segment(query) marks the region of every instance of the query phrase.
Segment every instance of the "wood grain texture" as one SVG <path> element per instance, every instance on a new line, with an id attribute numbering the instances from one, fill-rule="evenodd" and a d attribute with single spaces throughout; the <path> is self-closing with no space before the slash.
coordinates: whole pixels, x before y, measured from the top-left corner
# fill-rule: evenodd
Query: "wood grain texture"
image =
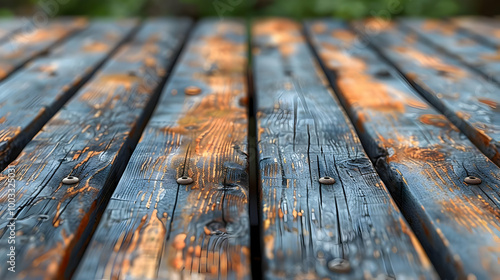
<path id="1" fill-rule="evenodd" d="M 500 257 L 499 246 L 500 225 L 498 203 L 500 199 L 500 169 L 477 149 L 456 127 L 435 109 L 430 106 L 399 77 L 397 71 L 387 64 L 371 49 L 361 43 L 355 34 L 342 22 L 330 20 L 308 22 L 307 26 L 313 46 L 321 59 L 322 65 L 354 122 L 369 155 L 376 164 L 377 168 L 422 244 L 443 279 L 496 279 L 500 272 L 497 262 Z M 468 176 L 477 176 L 484 181 L 479 185 L 466 185 L 463 179 Z"/>
<path id="2" fill-rule="evenodd" d="M 496 104 L 500 104 L 500 98 L 497 85 L 477 74 L 454 58 L 444 55 L 434 48 L 415 38 L 414 34 L 403 32 L 397 28 L 395 23 L 375 19 L 363 21 L 354 22 L 353 26 L 364 37 L 362 40 L 369 43 L 394 66 L 410 83 L 414 87 L 469 138 L 482 152 L 500 166 L 500 110 Z"/>
<path id="3" fill-rule="evenodd" d="M 415 40 L 428 44 L 442 52 L 441 56 L 449 55 L 455 58 L 481 75 L 486 79 L 500 85 L 500 55 L 497 49 L 481 42 L 476 40 L 466 32 L 462 30 L 456 25 L 450 22 L 444 20 L 428 19 L 408 19 L 401 19 L 397 21 L 398 27 L 404 33 L 411 32 L 418 35 Z"/>
<path id="4" fill-rule="evenodd" d="M 244 101 L 247 94 L 246 85 L 246 32 L 243 22 L 206 19 L 198 23 L 172 74 L 155 111 L 104 214 L 75 279 L 250 279 L 247 153 L 247 109 Z M 176 179 L 182 176 L 190 176 L 195 182 L 189 185 L 178 185 Z M 192 86 L 202 89 L 198 95 L 186 95 L 186 89 Z"/>
<path id="5" fill-rule="evenodd" d="M 72 34 L 85 28 L 88 24 L 87 20 L 80 18 L 57 19 L 43 26 L 36 26 L 31 23 L 23 27 L 20 31 L 10 36 L 8 40 L 0 44 L 0 80 L 4 79 L 33 58 L 44 53 L 51 47 L 62 41 Z"/>
<path id="6" fill-rule="evenodd" d="M 0 140 L 0 169 L 3 170 L 13 160 L 17 157 L 23 148 L 36 134 L 43 126 L 64 104 L 95 72 L 114 51 L 122 43 L 127 39 L 137 24 L 137 20 L 112 21 L 99 20 L 90 23 L 87 29 L 70 38 L 58 47 L 50 50 L 46 56 L 35 59 L 27 66 L 21 69 L 0 84 Z"/>
<path id="7" fill-rule="evenodd" d="M 2 172 L 0 195 L 3 199 L 0 208 L 1 218 L 0 231 L 2 244 L 6 244 L 9 234 L 6 224 L 12 215 L 16 218 L 16 274 L 7 270 L 7 247 L 0 248 L 0 277 L 11 279 L 68 279 L 74 271 L 95 228 L 138 140 L 143 127 L 157 100 L 161 84 L 175 57 L 188 26 L 188 21 L 175 19 L 168 20 L 158 19 L 147 21 L 135 36 L 117 52 L 93 78 L 42 129 L 13 163 L 16 182 L 15 192 L 10 192 L 7 183 L 8 170 Z M 63 185 L 61 180 L 69 175 L 79 177 L 79 184 Z M 15 206 L 8 207 L 7 194 L 15 194 Z"/>
<path id="8" fill-rule="evenodd" d="M 301 32 L 301 25 L 282 18 L 258 21 L 253 26 L 253 53 L 255 88 L 257 107 L 258 155 L 262 193 L 262 223 L 265 278 L 273 279 L 435 279 L 434 270 L 418 241 L 402 216 L 364 151 L 353 128 L 329 86 Z M 346 274 L 328 270 L 328 263 L 336 258 L 349 260 L 351 268 Z M 332 185 L 319 184 L 318 178 L 331 175 L 337 182 Z"/>
<path id="9" fill-rule="evenodd" d="M 469 16 L 467 17 L 457 17 L 449 19 L 449 20 L 462 29 L 477 40 L 496 48 L 500 47 L 500 21 L 497 19 L 475 16 Z"/>

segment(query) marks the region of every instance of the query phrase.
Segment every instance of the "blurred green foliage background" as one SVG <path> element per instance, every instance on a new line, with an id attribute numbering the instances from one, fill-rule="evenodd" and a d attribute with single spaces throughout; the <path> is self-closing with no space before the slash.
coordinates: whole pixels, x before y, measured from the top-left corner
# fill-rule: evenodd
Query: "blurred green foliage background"
<path id="1" fill-rule="evenodd" d="M 497 0 L 0 0 L 0 16 L 27 16 L 41 10 L 50 16 L 67 15 L 112 16 L 118 17 L 129 16 L 185 15 L 194 17 L 209 16 L 225 17 L 230 16 L 250 16 L 273 15 L 297 18 L 325 16 L 333 16 L 341 18 L 350 19 L 371 16 L 391 17 L 404 15 L 409 16 L 417 16 L 440 17 L 458 15 L 480 14 L 489 15 L 499 13 L 499 5 Z"/>

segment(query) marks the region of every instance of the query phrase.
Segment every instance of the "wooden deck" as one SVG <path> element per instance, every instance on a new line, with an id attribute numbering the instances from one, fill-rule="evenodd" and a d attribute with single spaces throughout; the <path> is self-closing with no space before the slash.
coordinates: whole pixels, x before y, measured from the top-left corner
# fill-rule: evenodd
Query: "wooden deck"
<path id="1" fill-rule="evenodd" d="M 464 17 L 445 20 L 403 19 L 391 22 L 376 19 L 347 22 L 333 19 L 313 19 L 302 22 L 279 18 L 246 20 L 209 18 L 195 22 L 186 18 L 162 18 L 117 20 L 70 18 L 55 19 L 45 26 L 31 26 L 19 19 L 0 20 L 0 208 L 0 279 L 467 279 L 500 279 L 500 20 Z"/>

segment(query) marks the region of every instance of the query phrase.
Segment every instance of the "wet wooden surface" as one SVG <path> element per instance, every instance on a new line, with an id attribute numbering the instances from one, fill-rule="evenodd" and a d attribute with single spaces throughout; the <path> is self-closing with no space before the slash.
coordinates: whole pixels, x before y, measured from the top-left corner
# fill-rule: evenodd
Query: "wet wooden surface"
<path id="1" fill-rule="evenodd" d="M 485 154 L 496 164 L 500 166 L 500 112 L 497 106 L 500 102 L 500 97 L 497 93 L 499 89 L 497 84 L 485 78 L 456 59 L 441 52 L 432 46 L 418 39 L 415 33 L 399 31 L 396 23 L 376 19 L 354 22 L 353 25 L 369 44 L 374 47 L 396 67 L 414 87 L 468 137 Z"/>
<path id="2" fill-rule="evenodd" d="M 77 274 L 76 279 L 246 279 L 250 276 L 247 153 L 247 114 L 245 98 L 247 94 L 246 69 L 246 30 L 243 22 L 212 19 L 199 22 L 192 33 L 151 119 L 109 204 Z M 191 177 L 195 182 L 188 185 L 178 184 L 176 179 L 183 176 Z"/>
<path id="3" fill-rule="evenodd" d="M 73 18 L 69 19 L 61 19 L 52 21 L 47 24 L 39 26 L 31 22 L 27 22 L 20 30 L 7 38 L 6 40 L 0 41 L 0 80 L 4 79 L 17 69 L 35 57 L 44 53 L 50 48 L 67 37 L 85 28 L 88 24 L 87 20 L 80 18 Z"/>
<path id="4" fill-rule="evenodd" d="M 292 21 L 276 19 L 260 21 L 253 25 L 253 56 L 258 139 L 258 156 L 262 197 L 262 223 L 265 275 L 267 279 L 320 279 L 327 277 L 358 279 L 366 278 L 375 279 L 389 279 L 412 278 L 433 279 L 433 268 L 390 196 L 384 184 L 378 176 L 365 153 L 353 128 L 316 63 L 315 59 L 301 33 L 301 26 Z M 350 270 L 342 271 L 329 269 L 329 263 L 338 258 L 346 260 L 350 263 Z M 319 184 L 318 179 L 325 176 L 333 177 L 336 181 L 333 185 Z"/>
<path id="5" fill-rule="evenodd" d="M 0 241 L 7 245 L 6 221 L 13 213 L 16 220 L 17 239 L 16 252 L 18 273 L 13 277 L 6 267 L 7 254 L 0 255 L 1 278 L 18 279 L 66 279 L 73 273 L 120 176 L 140 136 L 142 129 L 156 102 L 162 83 L 179 49 L 187 28 L 187 22 L 178 20 L 152 20 L 145 22 L 136 35 L 118 51 L 88 83 L 45 125 L 40 133 L 30 142 L 11 166 L 15 166 L 16 196 L 15 208 L 10 209 L 6 203 L 0 206 L 1 220 Z M 1 196 L 5 198 L 8 191 L 8 170 L 1 177 Z M 67 185 L 61 182 L 67 176 L 79 177 L 79 183 Z"/>
<path id="6" fill-rule="evenodd" d="M 132 20 L 128 20 L 119 22 L 98 20 L 89 24 L 88 28 L 72 37 L 57 47 L 50 50 L 47 55 L 34 60 L 27 66 L 18 71 L 0 85 L 0 121 L 0 169 L 4 169 L 16 157 L 23 148 L 42 127 L 61 107 L 94 73 L 122 42 L 128 38 L 139 22 Z"/>
<path id="7" fill-rule="evenodd" d="M 490 249 L 499 247 L 500 223 L 497 217 L 500 212 L 498 208 L 500 181 L 500 169 L 484 155 L 449 121 L 406 84 L 392 67 L 386 63 L 371 49 L 364 47 L 345 23 L 337 21 L 312 21 L 307 25 L 310 36 L 328 77 L 334 86 L 354 122 L 366 149 L 384 180 L 388 182 L 389 189 L 428 253 L 440 275 L 445 279 L 493 279 L 500 274 L 500 268 L 496 265 L 500 252 Z M 479 185 L 470 185 L 463 182 L 467 176 L 476 176 L 484 181 Z"/>
<path id="8" fill-rule="evenodd" d="M 303 24 L 284 19 L 259 19 L 252 23 L 236 19 L 203 19 L 194 24 L 189 19 L 100 19 L 60 18 L 39 26 L 22 19 L 0 20 L 0 168 L 0 278 L 5 279 L 356 279 L 499 279 L 500 239 L 500 113 L 499 76 L 500 19 L 462 17 L 443 20 L 399 19 L 395 22 L 373 19 L 349 23 L 332 20 L 312 20 Z M 11 234 L 15 234 L 16 272 L 9 271 L 9 258 Z M 78 177 L 80 182 L 67 185 L 61 182 L 67 175 Z M 483 179 L 477 186 L 464 182 L 467 175 Z M 176 182 L 182 176 L 194 179 L 188 186 Z M 332 185 L 318 182 L 325 175 L 336 180 Z M 11 231 L 12 218 L 16 218 L 15 231 Z"/>

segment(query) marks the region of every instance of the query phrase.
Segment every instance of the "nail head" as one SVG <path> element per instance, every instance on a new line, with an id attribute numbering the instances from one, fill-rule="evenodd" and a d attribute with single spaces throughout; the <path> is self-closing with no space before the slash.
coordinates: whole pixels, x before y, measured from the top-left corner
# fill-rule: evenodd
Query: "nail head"
<path id="1" fill-rule="evenodd" d="M 65 177 L 62 181 L 63 184 L 68 184 L 66 185 L 78 183 L 79 182 L 79 178 L 78 178 L 74 176 L 69 176 Z"/>
<path id="2" fill-rule="evenodd" d="M 337 258 L 328 262 L 328 268 L 333 272 L 341 273 L 345 273 L 349 272 L 351 268 L 350 265 L 349 261 L 341 258 Z"/>
<path id="3" fill-rule="evenodd" d="M 187 87 L 186 87 L 184 92 L 185 92 L 186 95 L 197 95 L 201 93 L 201 88 L 194 86 L 189 86 Z"/>
<path id="4" fill-rule="evenodd" d="M 477 185 L 481 183 L 483 181 L 479 178 L 474 176 L 469 176 L 464 179 L 465 184 L 466 183 L 472 185 Z"/>
<path id="5" fill-rule="evenodd" d="M 328 185 L 333 184 L 335 183 L 335 179 L 331 177 L 327 176 L 326 176 L 319 178 L 319 183 Z"/>
<path id="6" fill-rule="evenodd" d="M 177 183 L 183 185 L 187 185 L 193 183 L 193 179 L 191 178 L 186 176 L 182 176 L 177 179 Z"/>

